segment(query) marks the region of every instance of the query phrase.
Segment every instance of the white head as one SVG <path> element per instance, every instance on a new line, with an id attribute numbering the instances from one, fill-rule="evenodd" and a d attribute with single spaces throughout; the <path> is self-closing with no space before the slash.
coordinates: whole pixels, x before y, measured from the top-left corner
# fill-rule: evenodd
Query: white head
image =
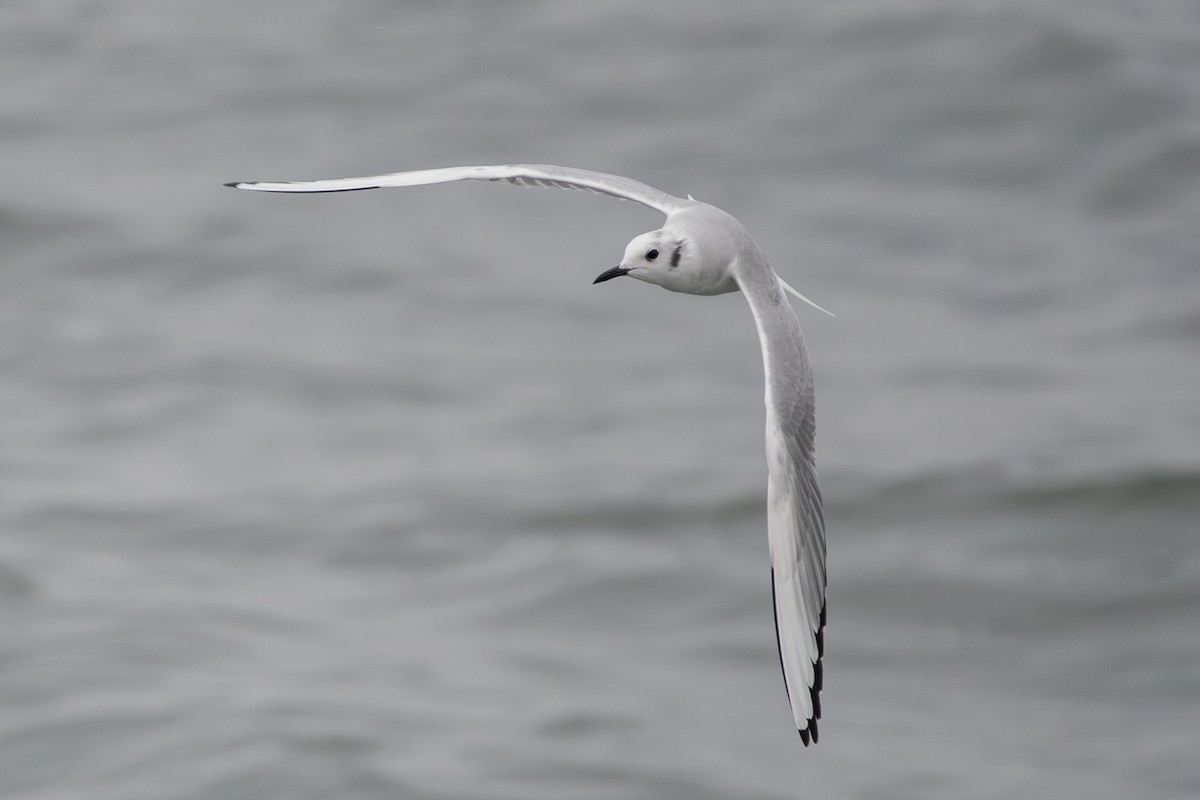
<path id="1" fill-rule="evenodd" d="M 664 228 L 639 235 L 630 242 L 619 265 L 603 273 L 594 280 L 595 284 L 626 275 L 673 291 L 693 294 L 717 294 L 735 290 L 736 286 L 728 272 L 731 258 L 707 258 L 694 237 L 686 235 L 681 231 Z"/>

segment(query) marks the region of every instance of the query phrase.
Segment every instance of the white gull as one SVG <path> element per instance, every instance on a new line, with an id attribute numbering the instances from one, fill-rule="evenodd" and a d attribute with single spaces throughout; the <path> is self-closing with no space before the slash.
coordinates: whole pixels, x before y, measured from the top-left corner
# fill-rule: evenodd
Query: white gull
<path id="1" fill-rule="evenodd" d="M 674 291 L 699 295 L 714 295 L 740 290 L 748 301 L 761 343 L 765 375 L 768 534 L 778 651 L 795 724 L 805 745 L 817 741 L 822 681 L 823 634 L 826 622 L 826 547 L 822 505 L 814 459 L 815 415 L 812 371 L 798 320 L 784 293 L 788 292 L 824 311 L 780 279 L 742 223 L 722 210 L 689 197 L 678 198 L 628 178 L 585 170 L 547 165 L 456 166 L 366 177 L 302 182 L 234 182 L 226 185 L 241 189 L 274 192 L 319 193 L 421 185 L 467 180 L 506 181 L 514 185 L 586 190 L 637 202 L 666 214 L 663 227 L 635 237 L 626 248 L 620 264 L 596 277 L 595 284 L 625 275 Z"/>

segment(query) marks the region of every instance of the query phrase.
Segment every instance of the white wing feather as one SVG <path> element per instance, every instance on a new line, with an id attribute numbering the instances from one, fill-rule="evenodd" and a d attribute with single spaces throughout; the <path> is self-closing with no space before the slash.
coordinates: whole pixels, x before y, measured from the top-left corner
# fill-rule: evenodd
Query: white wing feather
<path id="1" fill-rule="evenodd" d="M 768 532 L 775 617 L 780 660 L 795 723 L 805 744 L 817 741 L 822 683 L 823 632 L 826 620 L 826 550 L 822 500 L 815 471 L 815 412 L 812 374 L 798 321 L 785 295 L 782 282 L 757 250 L 745 254 L 734 270 L 738 283 L 750 306 L 760 338 L 765 372 L 766 448 L 768 467 Z"/>
<path id="2" fill-rule="evenodd" d="M 583 190 L 613 196 L 642 204 L 668 215 L 686 201 L 629 178 L 587 170 L 549 165 L 519 165 L 465 166 L 410 171 L 365 177 L 298 182 L 233 182 L 225 185 L 235 188 L 259 191 L 305 193 L 338 192 L 394 187 L 424 185 L 467 180 L 506 181 L 514 185 Z"/>

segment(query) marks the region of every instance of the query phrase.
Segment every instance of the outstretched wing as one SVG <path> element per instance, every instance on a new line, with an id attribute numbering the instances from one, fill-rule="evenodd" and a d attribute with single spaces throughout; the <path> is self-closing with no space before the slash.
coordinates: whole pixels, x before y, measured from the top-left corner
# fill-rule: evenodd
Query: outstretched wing
<path id="1" fill-rule="evenodd" d="M 795 723 L 805 744 L 817 741 L 822 677 L 823 634 L 826 620 L 826 550 L 822 500 L 817 480 L 814 457 L 815 417 L 813 379 L 799 324 L 781 282 L 759 252 L 745 254 L 733 271 L 751 308 L 762 345 L 766 388 L 766 447 L 768 466 L 768 528 L 775 617 L 779 655 Z"/>
<path id="2" fill-rule="evenodd" d="M 587 170 L 550 165 L 498 165 L 494 166 L 465 166 L 409 171 L 366 177 L 298 182 L 233 182 L 225 185 L 235 188 L 261 191 L 310 193 L 352 191 L 379 188 L 423 185 L 468 180 L 506 181 L 515 185 L 584 190 L 634 201 L 669 215 L 673 210 L 686 201 L 629 178 Z"/>

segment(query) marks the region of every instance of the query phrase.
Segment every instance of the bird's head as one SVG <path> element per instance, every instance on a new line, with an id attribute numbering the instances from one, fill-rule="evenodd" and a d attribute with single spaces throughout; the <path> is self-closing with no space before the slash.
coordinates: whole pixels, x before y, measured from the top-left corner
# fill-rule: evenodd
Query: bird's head
<path id="1" fill-rule="evenodd" d="M 603 282 L 625 275 L 675 291 L 688 291 L 688 285 L 695 279 L 696 254 L 687 237 L 667 229 L 661 229 L 636 236 L 628 245 L 620 264 L 598 276 L 593 283 Z"/>

